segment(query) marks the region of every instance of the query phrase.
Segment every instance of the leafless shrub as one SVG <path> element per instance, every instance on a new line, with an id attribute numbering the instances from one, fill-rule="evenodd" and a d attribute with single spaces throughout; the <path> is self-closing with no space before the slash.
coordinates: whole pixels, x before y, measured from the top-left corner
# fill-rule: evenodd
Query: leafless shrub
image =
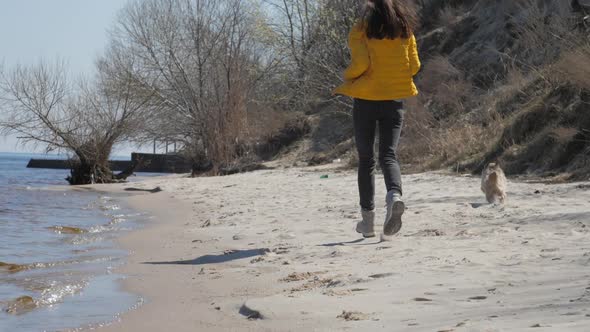
<path id="1" fill-rule="evenodd" d="M 248 111 L 248 125 L 249 141 L 255 142 L 266 137 L 273 135 L 283 128 L 291 120 L 296 117 L 296 114 L 282 110 L 278 110 L 273 108 L 264 108 L 254 107 Z"/>
<path id="2" fill-rule="evenodd" d="M 273 54 L 269 54 L 258 37 L 262 33 L 259 28 L 256 8 L 249 7 L 247 0 L 230 0 L 226 1 L 202 0 L 191 1 L 175 0 L 132 1 L 121 13 L 116 26 L 113 30 L 109 50 L 100 63 L 104 71 L 111 74 L 115 82 L 123 83 L 130 82 L 137 97 L 149 94 L 154 95 L 149 105 L 150 119 L 144 126 L 145 139 L 162 138 L 183 142 L 183 151 L 198 165 L 204 159 L 212 162 L 213 172 L 221 165 L 230 161 L 235 155 L 236 147 L 248 137 L 248 107 L 260 82 L 276 63 Z"/>
<path id="3" fill-rule="evenodd" d="M 473 86 L 469 81 L 465 79 L 464 74 L 449 61 L 448 57 L 439 56 L 435 56 L 425 64 L 421 74 L 421 78 L 418 84 L 421 90 L 433 102 L 430 104 L 431 109 L 435 107 L 440 108 L 434 113 L 439 117 L 448 117 L 448 115 L 464 111 L 466 107 L 465 102 L 470 96 L 473 90 Z"/>
<path id="4" fill-rule="evenodd" d="M 590 45 L 586 45 L 581 47 L 565 52 L 557 63 L 556 68 L 562 75 L 563 79 L 585 90 L 590 91 Z"/>
<path id="5" fill-rule="evenodd" d="M 502 117 L 512 113 L 512 110 L 518 111 L 518 100 L 523 102 L 530 97 L 530 92 L 533 88 L 532 84 L 538 77 L 534 74 L 526 74 L 516 66 L 511 66 L 507 71 L 505 79 L 497 83 L 495 88 L 488 91 L 484 94 L 479 96 L 479 102 L 477 106 L 479 110 L 474 116 L 472 122 L 486 126 L 491 123 L 501 120 Z"/>
<path id="6" fill-rule="evenodd" d="M 515 67 L 508 69 L 508 71 L 506 77 L 505 84 L 503 85 L 507 86 L 512 89 L 519 91 L 527 84 L 529 80 L 528 81 L 526 77 L 522 71 Z"/>
<path id="7" fill-rule="evenodd" d="M 435 144 L 437 139 L 434 131 L 437 126 L 437 122 L 433 115 L 426 108 L 424 98 L 419 97 L 409 100 L 406 104 L 407 110 L 404 115 L 404 126 L 401 141 L 399 148 L 400 159 L 405 163 L 416 165 L 422 165 L 431 158 L 434 152 Z"/>
<path id="8" fill-rule="evenodd" d="M 513 51 L 515 58 L 518 62 L 518 65 L 527 70 L 537 71 L 539 67 L 555 62 L 564 49 L 571 47 L 572 23 L 572 19 L 574 14 L 569 1 L 551 1 L 529 0 L 522 0 L 514 3 L 518 11 L 518 16 L 513 17 L 513 22 L 517 26 L 516 30 L 518 37 L 517 44 Z"/>
<path id="9" fill-rule="evenodd" d="M 284 92 L 288 109 L 308 110 L 318 104 L 326 101 L 340 103 L 344 106 L 350 106 L 349 100 L 332 96 L 331 91 L 342 82 L 342 72 L 349 60 L 347 41 L 348 32 L 358 17 L 361 9 L 361 2 L 354 0 L 270 0 L 266 1 L 275 14 L 269 18 L 269 25 L 275 33 L 276 39 L 273 47 L 277 53 L 285 55 L 284 68 L 286 72 L 284 76 L 286 88 Z"/>
<path id="10" fill-rule="evenodd" d="M 440 11 L 439 18 L 439 25 L 443 27 L 448 27 L 454 25 L 465 11 L 465 8 L 461 6 L 456 7 L 451 5 L 447 5 Z"/>

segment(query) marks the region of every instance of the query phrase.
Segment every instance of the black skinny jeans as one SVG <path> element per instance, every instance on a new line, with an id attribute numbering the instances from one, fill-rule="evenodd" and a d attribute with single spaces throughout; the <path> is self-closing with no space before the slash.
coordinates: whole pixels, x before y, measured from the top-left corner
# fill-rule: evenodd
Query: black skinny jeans
<path id="1" fill-rule="evenodd" d="M 354 99 L 353 117 L 356 145 L 359 159 L 358 174 L 358 183 L 360 198 L 360 205 L 363 210 L 373 210 L 375 206 L 374 198 L 375 192 L 375 172 L 376 164 L 374 156 L 374 147 L 377 124 L 379 128 L 379 162 L 383 173 L 387 191 L 397 191 L 401 196 L 402 192 L 401 172 L 396 153 L 403 122 L 403 102 L 395 101 L 374 101 Z"/>

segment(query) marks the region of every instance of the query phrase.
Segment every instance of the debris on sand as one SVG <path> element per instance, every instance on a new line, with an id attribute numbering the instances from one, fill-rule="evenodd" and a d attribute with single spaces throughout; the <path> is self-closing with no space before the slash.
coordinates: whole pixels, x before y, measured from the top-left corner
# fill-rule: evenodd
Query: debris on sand
<path id="1" fill-rule="evenodd" d="M 258 311 L 250 308 L 245 304 L 240 307 L 239 313 L 247 318 L 247 319 L 252 320 L 264 319 L 263 315 Z"/>
<path id="2" fill-rule="evenodd" d="M 123 190 L 128 191 L 135 191 L 142 192 L 157 193 L 163 191 L 159 186 L 152 189 L 148 189 L 132 187 L 126 188 Z"/>

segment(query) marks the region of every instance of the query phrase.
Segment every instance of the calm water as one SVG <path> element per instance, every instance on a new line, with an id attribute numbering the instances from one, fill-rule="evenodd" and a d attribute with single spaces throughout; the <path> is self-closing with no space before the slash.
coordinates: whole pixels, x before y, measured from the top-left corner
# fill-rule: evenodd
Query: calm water
<path id="1" fill-rule="evenodd" d="M 0 265 L 0 331 L 61 331 L 97 325 L 115 320 L 117 314 L 128 310 L 139 303 L 139 298 L 120 289 L 118 282 L 123 276 L 112 273 L 113 268 L 122 263 L 126 253 L 115 246 L 114 241 L 123 232 L 138 226 L 142 216 L 124 207 L 117 198 L 91 192 L 75 191 L 69 188 L 57 189 L 53 186 L 67 184 L 64 179 L 69 171 L 61 170 L 27 169 L 26 164 L 33 155 L 0 154 L 0 262 L 17 265 Z M 14 299 L 29 296 L 21 301 L 22 307 L 15 304 Z"/>

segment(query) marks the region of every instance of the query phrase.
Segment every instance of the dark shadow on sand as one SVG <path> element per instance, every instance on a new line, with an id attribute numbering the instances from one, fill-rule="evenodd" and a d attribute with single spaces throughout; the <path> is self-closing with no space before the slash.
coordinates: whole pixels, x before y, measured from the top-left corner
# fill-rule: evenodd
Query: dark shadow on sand
<path id="1" fill-rule="evenodd" d="M 478 208 L 483 207 L 481 206 L 491 205 L 488 203 L 470 203 L 471 207 L 475 209 Z"/>
<path id="2" fill-rule="evenodd" d="M 142 264 L 163 265 L 199 265 L 214 264 L 253 257 L 263 255 L 268 252 L 268 249 L 251 249 L 247 250 L 237 250 L 217 255 L 206 255 L 190 260 L 173 261 L 151 262 L 145 262 Z"/>
<path id="3" fill-rule="evenodd" d="M 352 241 L 348 241 L 329 243 L 317 245 L 319 246 L 330 247 L 339 246 L 343 246 L 351 244 L 356 244 L 364 241 L 365 240 L 364 238 L 360 238 Z"/>

